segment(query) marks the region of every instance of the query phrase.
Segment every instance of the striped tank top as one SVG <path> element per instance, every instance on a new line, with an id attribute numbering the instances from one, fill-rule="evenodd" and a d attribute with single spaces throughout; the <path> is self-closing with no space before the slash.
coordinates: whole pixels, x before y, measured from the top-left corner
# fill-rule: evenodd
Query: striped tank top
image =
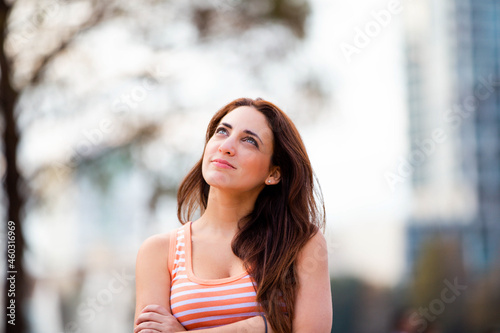
<path id="1" fill-rule="evenodd" d="M 225 325 L 252 317 L 261 314 L 261 309 L 256 300 L 255 283 L 246 271 L 236 276 L 220 279 L 200 279 L 193 274 L 191 258 L 191 221 L 171 233 L 170 246 L 168 264 L 171 279 L 170 302 L 171 312 L 187 330 L 201 329 Z"/>

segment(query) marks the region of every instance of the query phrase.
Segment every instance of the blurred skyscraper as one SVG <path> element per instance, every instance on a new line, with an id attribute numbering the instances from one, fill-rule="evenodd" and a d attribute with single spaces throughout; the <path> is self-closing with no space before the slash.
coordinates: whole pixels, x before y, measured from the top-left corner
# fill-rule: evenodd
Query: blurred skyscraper
<path id="1" fill-rule="evenodd" d="M 425 243 L 435 236 L 454 239 L 462 245 L 463 261 L 467 270 L 480 274 L 499 261 L 500 240 L 500 2 L 496 0 L 420 0 L 405 3 L 407 76 L 411 148 L 404 166 L 411 176 L 413 202 L 411 219 L 408 231 L 408 262 L 411 270 Z"/>

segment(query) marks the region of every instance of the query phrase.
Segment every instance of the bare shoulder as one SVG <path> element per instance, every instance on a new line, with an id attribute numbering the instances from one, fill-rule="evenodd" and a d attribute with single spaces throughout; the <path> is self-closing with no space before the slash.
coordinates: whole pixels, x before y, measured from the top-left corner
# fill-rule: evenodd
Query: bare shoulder
<path id="1" fill-rule="evenodd" d="M 168 256 L 168 254 L 170 243 L 170 236 L 171 232 L 166 232 L 168 233 L 157 234 L 149 237 L 143 242 L 138 251 L 137 260 L 146 260 L 149 258 L 153 258 L 164 257 Z"/>
<path id="2" fill-rule="evenodd" d="M 326 246 L 326 241 L 325 237 L 321 231 L 319 230 L 313 235 L 315 236 L 311 237 L 308 243 L 309 244 L 322 245 Z"/>
<path id="3" fill-rule="evenodd" d="M 301 251 L 301 256 L 309 254 L 322 254 L 327 251 L 327 243 L 325 238 L 323 234 L 319 231 L 317 231 L 307 242 Z"/>
<path id="4" fill-rule="evenodd" d="M 328 251 L 326 239 L 322 233 L 318 231 L 310 238 L 301 250 L 299 254 L 297 259 L 299 274 L 310 273 L 317 273 L 318 270 L 328 270 Z"/>
<path id="5" fill-rule="evenodd" d="M 171 232 L 166 232 L 168 233 L 156 234 L 151 236 L 146 239 L 142 244 L 140 249 L 149 250 L 159 249 L 161 248 L 168 247 L 170 243 L 170 236 Z"/>

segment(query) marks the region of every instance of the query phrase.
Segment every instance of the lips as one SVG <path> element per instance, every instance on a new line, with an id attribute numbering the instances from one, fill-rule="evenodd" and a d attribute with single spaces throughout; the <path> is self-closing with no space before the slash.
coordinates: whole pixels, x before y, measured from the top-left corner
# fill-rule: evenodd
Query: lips
<path id="1" fill-rule="evenodd" d="M 222 168 L 226 168 L 237 169 L 227 161 L 223 159 L 215 159 L 211 161 L 215 166 Z"/>

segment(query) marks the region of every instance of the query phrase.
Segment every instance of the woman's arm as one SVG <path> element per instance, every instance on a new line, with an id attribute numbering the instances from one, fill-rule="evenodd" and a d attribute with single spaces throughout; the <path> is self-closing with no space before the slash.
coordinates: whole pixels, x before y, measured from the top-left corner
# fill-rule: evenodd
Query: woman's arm
<path id="1" fill-rule="evenodd" d="M 318 231 L 308 242 L 301 251 L 298 258 L 298 269 L 299 287 L 297 294 L 295 305 L 295 317 L 292 324 L 293 332 L 315 332 L 319 333 L 323 332 L 327 333 L 331 332 L 333 316 L 330 281 L 328 266 L 328 253 L 326 241 L 323 235 Z"/>
<path id="2" fill-rule="evenodd" d="M 169 234 L 151 236 L 143 243 L 138 252 L 136 263 L 136 300 L 135 319 L 134 323 L 135 331 L 140 332 L 142 328 L 149 328 L 160 325 L 163 327 L 168 327 L 170 331 L 180 331 L 184 330 L 174 317 L 170 315 L 170 306 L 169 302 L 170 292 L 170 276 L 167 265 L 167 260 L 169 253 L 169 249 L 170 239 Z M 154 310 L 158 308 L 165 309 L 166 315 L 162 315 Z M 141 323 L 141 327 L 137 326 Z"/>
<path id="3" fill-rule="evenodd" d="M 170 278 L 167 265 L 167 261 L 170 241 L 168 234 L 162 234 L 153 236 L 144 241 L 139 250 L 136 261 L 136 304 L 135 319 L 147 305 L 156 304 L 168 309 L 170 308 L 169 300 L 170 286 Z"/>
<path id="4" fill-rule="evenodd" d="M 148 320 L 151 323 L 156 321 L 157 326 L 151 326 L 151 332 L 179 332 L 186 331 L 181 327 L 181 329 L 177 329 L 175 324 L 178 323 L 175 317 L 171 315 L 169 311 L 162 307 L 157 305 L 149 305 L 144 309 L 139 317 L 138 323 L 141 323 Z M 232 333 L 236 332 L 255 333 L 264 333 L 266 324 L 263 317 L 259 316 L 255 316 L 250 318 L 229 324 L 212 328 L 195 330 L 198 332 L 213 333 Z M 274 333 L 269 324 L 267 324 L 268 329 L 267 333 Z M 134 332 L 141 332 L 140 326 L 135 328 Z M 155 321 L 155 317 L 160 319 Z"/>

